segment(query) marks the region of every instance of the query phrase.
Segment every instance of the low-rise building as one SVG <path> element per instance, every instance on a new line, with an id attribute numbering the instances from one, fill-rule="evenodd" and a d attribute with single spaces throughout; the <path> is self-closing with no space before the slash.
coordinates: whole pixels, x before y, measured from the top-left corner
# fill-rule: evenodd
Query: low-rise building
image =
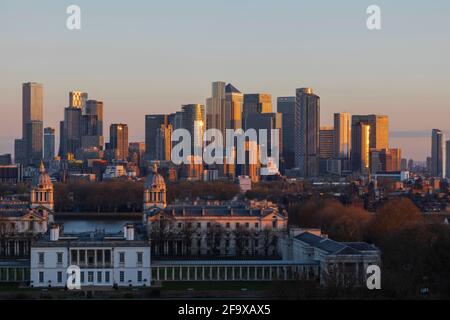
<path id="1" fill-rule="evenodd" d="M 293 261 L 315 261 L 319 264 L 321 284 L 326 285 L 342 284 L 349 285 L 363 285 L 367 276 L 367 268 L 371 265 L 381 266 L 381 254 L 379 249 L 370 244 L 362 242 L 338 242 L 330 239 L 325 235 L 321 234 L 320 229 L 313 232 L 309 230 L 297 230 L 293 229 L 280 242 L 280 249 L 283 255 L 283 259 Z"/>
<path id="2" fill-rule="evenodd" d="M 138 233 L 133 225 L 126 225 L 122 234 L 106 234 L 100 231 L 75 234 L 60 234 L 60 227 L 54 224 L 49 234 L 35 242 L 31 249 L 31 267 L 30 286 L 35 287 L 65 287 L 68 276 L 68 268 L 72 266 L 78 267 L 80 271 L 79 278 L 82 287 L 111 287 L 115 286 L 122 287 L 137 287 L 150 286 L 151 282 L 150 261 L 150 249 L 149 242 L 145 234 Z"/>

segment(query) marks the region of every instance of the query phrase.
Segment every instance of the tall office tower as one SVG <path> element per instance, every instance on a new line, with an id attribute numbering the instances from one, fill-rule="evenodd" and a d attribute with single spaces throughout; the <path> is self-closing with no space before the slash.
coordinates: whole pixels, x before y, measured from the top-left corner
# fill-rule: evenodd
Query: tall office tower
<path id="1" fill-rule="evenodd" d="M 85 109 L 86 103 L 88 99 L 88 94 L 83 92 L 77 91 L 71 91 L 73 92 L 69 92 L 69 107 Z"/>
<path id="2" fill-rule="evenodd" d="M 352 126 L 352 155 L 351 160 L 352 166 L 352 170 L 356 172 L 357 171 L 363 174 L 368 174 L 370 165 L 369 161 L 370 153 L 370 135 L 371 129 L 370 125 L 362 122 L 361 122 L 356 125 Z"/>
<path id="3" fill-rule="evenodd" d="M 272 99 L 271 94 L 261 93 L 259 94 L 244 94 L 244 99 L 242 119 L 244 120 L 243 126 L 245 130 L 245 119 L 249 114 L 256 113 L 273 113 L 272 103 Z"/>
<path id="4" fill-rule="evenodd" d="M 50 161 L 54 159 L 55 157 L 55 128 L 49 127 L 48 127 L 44 129 L 44 160 L 46 161 Z"/>
<path id="5" fill-rule="evenodd" d="M 68 107 L 64 109 L 64 121 L 62 125 L 60 144 L 61 153 L 60 155 L 62 159 L 67 159 L 75 155 L 77 151 L 81 148 L 81 139 L 82 113 L 82 109 L 78 107 Z"/>
<path id="6" fill-rule="evenodd" d="M 17 164 L 22 164 L 22 165 L 27 163 L 26 150 L 26 141 L 23 139 L 15 139 L 14 142 L 14 162 Z"/>
<path id="7" fill-rule="evenodd" d="M 103 102 L 94 100 L 87 100 L 85 108 L 83 114 L 81 117 L 81 149 L 85 150 L 92 149 L 103 150 L 104 141 L 103 132 Z"/>
<path id="8" fill-rule="evenodd" d="M 134 163 L 140 167 L 144 167 L 145 151 L 145 142 L 130 142 L 129 145 L 129 161 Z"/>
<path id="9" fill-rule="evenodd" d="M 444 132 L 438 129 L 433 129 L 432 134 L 432 142 L 431 165 L 431 175 L 434 177 L 446 178 L 446 141 Z"/>
<path id="10" fill-rule="evenodd" d="M 411 158 L 408 162 L 408 171 L 412 171 L 414 167 L 414 160 L 412 159 Z"/>
<path id="11" fill-rule="evenodd" d="M 401 170 L 402 171 L 408 171 L 408 160 L 406 158 L 402 158 L 401 161 L 401 166 L 400 164 Z"/>
<path id="12" fill-rule="evenodd" d="M 242 117 L 243 101 L 244 97 L 242 93 L 235 87 L 231 84 L 228 84 L 225 89 L 226 98 L 225 119 L 225 129 L 231 129 L 236 130 L 242 128 Z"/>
<path id="13" fill-rule="evenodd" d="M 279 97 L 277 100 L 277 111 L 282 114 L 282 135 L 283 153 L 282 155 L 285 162 L 285 168 L 290 169 L 295 167 L 295 119 L 296 97 Z"/>
<path id="14" fill-rule="evenodd" d="M 400 148 L 388 148 L 390 149 L 386 149 L 385 167 L 385 171 L 390 172 L 402 171 L 401 170 L 401 159 L 402 153 Z"/>
<path id="15" fill-rule="evenodd" d="M 22 139 L 25 139 L 26 135 L 26 124 L 31 121 L 39 121 L 43 122 L 43 88 L 42 84 L 32 82 L 28 83 L 24 83 L 22 87 Z"/>
<path id="16" fill-rule="evenodd" d="M 270 152 L 273 145 L 271 139 L 271 130 L 278 130 L 279 137 L 278 146 L 280 155 L 283 149 L 282 132 L 282 113 L 254 113 L 247 115 L 245 121 L 247 125 L 247 129 L 252 129 L 256 130 L 258 140 L 257 142 L 260 147 L 267 147 L 268 152 L 268 156 L 274 156 Z M 267 130 L 267 144 L 268 145 L 264 146 L 259 138 L 259 130 Z"/>
<path id="17" fill-rule="evenodd" d="M 198 156 L 202 155 L 203 151 L 203 136 L 205 129 L 204 109 L 204 105 L 198 104 L 191 104 L 187 105 L 182 105 L 182 128 L 188 130 L 191 135 L 191 154 Z"/>
<path id="18" fill-rule="evenodd" d="M 247 176 L 251 178 L 252 182 L 257 183 L 260 177 L 260 163 L 259 159 L 260 159 L 258 147 L 257 142 L 253 141 L 246 141 L 244 147 L 245 156 L 245 160 L 244 164 L 236 164 L 236 176 Z"/>
<path id="19" fill-rule="evenodd" d="M 388 116 L 382 115 L 354 115 L 352 118 L 352 128 L 355 124 L 356 127 L 360 123 L 368 124 L 370 127 L 370 149 L 389 149 L 389 120 Z"/>
<path id="20" fill-rule="evenodd" d="M 225 117 L 226 111 L 226 82 L 212 82 L 212 97 L 206 100 L 206 129 L 217 129 L 221 131 L 224 137 L 225 135 L 226 121 Z"/>
<path id="21" fill-rule="evenodd" d="M 38 165 L 42 158 L 43 125 L 43 88 L 42 84 L 34 83 L 29 82 L 22 85 L 22 139 L 17 139 L 15 142 L 15 158 L 16 162 L 26 165 Z"/>
<path id="22" fill-rule="evenodd" d="M 156 131 L 156 135 L 155 139 L 156 143 L 156 160 L 169 161 L 171 160 L 172 143 L 171 139 L 172 133 L 172 125 L 168 124 L 162 124 L 158 130 Z"/>
<path id="23" fill-rule="evenodd" d="M 123 161 L 128 161 L 128 126 L 125 124 L 111 124 L 110 129 L 110 140 L 109 147 L 113 154 L 114 160 Z"/>
<path id="24" fill-rule="evenodd" d="M 450 141 L 449 139 L 446 143 L 446 177 L 450 179 Z"/>
<path id="25" fill-rule="evenodd" d="M 60 121 L 60 127 L 59 125 L 60 131 L 59 129 L 60 137 L 59 148 L 58 152 L 58 156 L 62 159 L 64 159 L 66 154 L 66 148 L 67 144 L 65 138 L 65 121 Z"/>
<path id="26" fill-rule="evenodd" d="M 390 149 L 370 149 L 370 159 L 369 163 L 370 169 L 371 174 L 376 174 L 379 172 L 394 172 L 402 170 L 401 165 L 401 149 L 392 148 Z"/>
<path id="27" fill-rule="evenodd" d="M 319 138 L 319 154 L 321 159 L 332 159 L 334 154 L 334 143 L 335 139 L 334 136 L 335 132 L 334 127 L 320 127 Z"/>
<path id="28" fill-rule="evenodd" d="M 92 100 L 87 100 L 84 114 L 89 115 L 93 115 L 97 116 L 97 121 L 95 130 L 98 136 L 102 137 L 101 140 L 103 140 L 103 136 L 104 128 L 103 130 L 104 118 L 104 106 L 102 101 Z"/>
<path id="29" fill-rule="evenodd" d="M 349 160 L 351 155 L 351 115 L 348 113 L 334 113 L 334 136 L 335 140 L 334 147 L 334 157 L 337 159 L 344 159 Z"/>
<path id="30" fill-rule="evenodd" d="M 427 174 L 428 172 L 431 176 L 432 168 L 432 157 L 427 157 L 426 160 L 426 168 Z"/>
<path id="31" fill-rule="evenodd" d="M 145 135 L 146 155 L 146 159 L 151 161 L 152 160 L 157 160 L 157 158 L 155 138 L 158 131 L 161 127 L 161 125 L 167 126 L 169 121 L 169 116 L 164 114 L 160 114 L 156 115 L 146 115 L 145 120 Z"/>
<path id="32" fill-rule="evenodd" d="M 296 100 L 295 123 L 296 132 L 295 137 L 295 148 L 296 165 L 300 170 L 300 172 L 303 177 L 316 177 L 319 173 L 319 141 L 320 119 L 320 97 L 314 94 L 312 88 L 302 88 L 296 90 Z"/>
<path id="33" fill-rule="evenodd" d="M 29 121 L 26 125 L 26 139 L 25 137 L 26 144 L 27 156 L 28 164 L 35 166 L 39 166 L 43 156 L 43 121 Z"/>
<path id="34" fill-rule="evenodd" d="M 182 116 L 183 112 L 181 111 L 179 111 L 168 115 L 168 122 L 171 126 L 172 124 L 172 131 L 182 128 Z"/>

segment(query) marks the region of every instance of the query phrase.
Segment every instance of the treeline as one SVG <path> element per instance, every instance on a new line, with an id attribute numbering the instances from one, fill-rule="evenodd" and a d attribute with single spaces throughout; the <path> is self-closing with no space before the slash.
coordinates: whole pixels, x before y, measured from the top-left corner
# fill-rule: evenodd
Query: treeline
<path id="1" fill-rule="evenodd" d="M 144 183 L 132 181 L 119 181 L 97 182 L 55 183 L 55 212 L 138 212 L 142 211 L 143 193 Z M 239 193 L 239 188 L 236 184 L 225 182 L 191 182 L 181 181 L 167 184 L 167 199 L 168 203 L 173 203 L 176 199 L 192 201 L 197 199 L 214 200 L 229 200 Z"/>
<path id="2" fill-rule="evenodd" d="M 305 190 L 305 186 L 304 182 L 298 182 L 276 181 L 272 181 L 268 182 L 260 182 L 252 185 L 252 190 L 246 191 L 246 197 L 250 199 L 257 199 L 261 200 L 266 199 L 274 201 L 278 201 L 282 198 L 288 194 L 302 194 Z"/>
<path id="3" fill-rule="evenodd" d="M 200 181 L 176 181 L 178 182 L 169 183 L 167 193 L 168 201 L 171 202 L 178 200 L 182 201 L 187 200 L 194 200 L 198 199 L 207 200 L 218 200 L 225 201 L 233 199 L 240 191 L 239 186 L 233 182 L 221 181 L 206 182 Z"/>
<path id="4" fill-rule="evenodd" d="M 112 181 L 110 182 L 87 182 L 65 183 L 58 183 L 54 185 L 55 212 L 137 212 L 142 211 L 143 191 L 143 182 L 121 181 Z"/>
<path id="5" fill-rule="evenodd" d="M 30 188 L 29 184 L 23 183 L 16 184 L 0 183 L 0 196 L 7 196 L 25 194 L 30 192 Z"/>
<path id="6" fill-rule="evenodd" d="M 380 207 L 374 215 L 362 209 L 351 207 L 346 207 L 337 202 L 315 200 L 289 209 L 290 219 L 290 224 L 305 227 L 319 227 L 332 239 L 340 241 L 363 241 L 375 244 L 382 251 L 382 290 L 380 294 L 385 298 L 418 298 L 425 294 L 435 298 L 450 298 L 450 227 L 441 221 L 434 221 L 426 220 L 418 208 L 408 198 L 400 198 L 389 201 Z"/>

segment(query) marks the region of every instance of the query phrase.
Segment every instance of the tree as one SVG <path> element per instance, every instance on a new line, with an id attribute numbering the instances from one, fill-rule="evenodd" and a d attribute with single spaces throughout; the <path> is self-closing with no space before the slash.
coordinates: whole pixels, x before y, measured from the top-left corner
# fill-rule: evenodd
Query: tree
<path id="1" fill-rule="evenodd" d="M 154 245 L 155 253 L 161 255 L 165 255 L 165 250 L 164 248 L 167 242 L 173 238 L 173 225 L 172 221 L 164 217 L 160 217 L 158 220 L 153 222 L 150 229 L 150 238 Z"/>
<path id="2" fill-rule="evenodd" d="M 419 224 L 424 224 L 424 219 L 422 214 L 412 201 L 406 198 L 399 198 L 390 200 L 380 207 L 370 225 L 370 235 L 373 240 L 379 242 L 388 234 L 399 232 L 402 229 Z"/>

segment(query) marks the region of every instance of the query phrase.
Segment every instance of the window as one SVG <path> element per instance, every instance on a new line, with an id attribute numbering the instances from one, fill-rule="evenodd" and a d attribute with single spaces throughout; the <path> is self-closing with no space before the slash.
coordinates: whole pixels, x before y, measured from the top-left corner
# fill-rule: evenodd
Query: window
<path id="1" fill-rule="evenodd" d="M 142 282 L 142 271 L 137 271 L 137 280 L 138 282 Z"/>
<path id="2" fill-rule="evenodd" d="M 125 262 L 125 252 L 119 252 L 119 262 L 120 264 L 124 264 Z"/>
<path id="3" fill-rule="evenodd" d="M 111 272 L 107 271 L 105 273 L 105 282 L 108 283 L 110 282 L 110 273 Z"/>
<path id="4" fill-rule="evenodd" d="M 119 278 L 120 282 L 123 283 L 125 281 L 124 272 L 125 271 L 120 271 Z"/>
<path id="5" fill-rule="evenodd" d="M 226 223 L 226 228 L 230 228 L 230 223 L 228 223 L 230 222 Z"/>
<path id="6" fill-rule="evenodd" d="M 57 272 L 57 281 L 58 283 L 62 283 L 62 272 Z"/>
<path id="7" fill-rule="evenodd" d="M 79 255 L 80 263 L 84 264 L 86 260 L 85 257 L 85 251 L 83 250 L 79 252 Z"/>
<path id="8" fill-rule="evenodd" d="M 44 283 L 44 272 L 39 272 L 39 281 L 40 283 Z"/>
<path id="9" fill-rule="evenodd" d="M 85 282 L 85 273 L 83 270 L 80 274 L 80 282 L 83 283 Z"/>
<path id="10" fill-rule="evenodd" d="M 38 258 L 39 264 L 42 264 L 40 265 L 44 264 L 44 254 L 43 252 L 39 252 L 38 254 Z"/>
<path id="11" fill-rule="evenodd" d="M 109 264 L 111 261 L 111 252 L 110 250 L 106 250 L 104 254 L 105 262 L 105 264 Z"/>
<path id="12" fill-rule="evenodd" d="M 272 225 L 273 229 L 277 229 L 277 224 L 278 226 L 277 221 L 275 218 L 272 222 Z"/>
<path id="13" fill-rule="evenodd" d="M 73 264 L 77 264 L 78 258 L 78 251 L 74 250 L 71 250 L 71 263 Z"/>
<path id="14" fill-rule="evenodd" d="M 88 283 L 93 283 L 94 281 L 94 272 L 90 271 L 89 273 L 88 271 Z"/>
<path id="15" fill-rule="evenodd" d="M 138 265 L 142 265 L 143 261 L 143 254 L 142 252 L 138 252 L 137 255 L 137 263 Z"/>
<path id="16" fill-rule="evenodd" d="M 61 265 L 63 262 L 63 253 L 57 253 L 57 264 Z"/>
<path id="17" fill-rule="evenodd" d="M 259 227 L 259 223 L 255 223 L 255 228 L 258 229 Z"/>
<path id="18" fill-rule="evenodd" d="M 87 253 L 87 259 L 88 265 L 93 265 L 95 260 L 95 250 L 88 250 Z"/>
<path id="19" fill-rule="evenodd" d="M 197 228 L 201 228 L 201 223 L 197 223 Z"/>
<path id="20" fill-rule="evenodd" d="M 211 223 L 209 221 L 207 224 L 207 228 L 210 228 L 211 227 Z"/>
<path id="21" fill-rule="evenodd" d="M 103 250 L 97 250 L 96 252 L 97 264 L 103 264 Z"/>
<path id="22" fill-rule="evenodd" d="M 248 221 L 245 225 L 246 228 L 248 229 L 250 225 L 249 225 Z"/>
<path id="23" fill-rule="evenodd" d="M 102 283 L 102 273 L 103 272 L 99 271 L 97 273 L 97 281 L 98 283 Z"/>
<path id="24" fill-rule="evenodd" d="M 240 227 L 240 223 L 237 222 L 236 224 L 236 228 L 239 228 Z"/>
<path id="25" fill-rule="evenodd" d="M 182 224 L 180 223 L 178 223 L 178 229 L 181 229 L 182 228 Z"/>

